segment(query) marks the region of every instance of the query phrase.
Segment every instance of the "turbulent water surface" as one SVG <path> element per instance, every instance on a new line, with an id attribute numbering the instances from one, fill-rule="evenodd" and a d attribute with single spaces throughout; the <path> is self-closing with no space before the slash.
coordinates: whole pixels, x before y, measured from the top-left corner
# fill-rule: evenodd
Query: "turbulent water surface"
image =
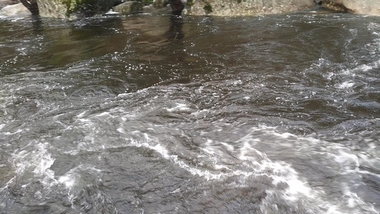
<path id="1" fill-rule="evenodd" d="M 329 213 L 372 214 L 380 213 L 380 18 L 340 14 L 295 13 L 286 15 L 238 18 L 190 17 L 176 18 L 165 15 L 142 15 L 130 17 L 109 17 L 68 22 L 64 21 L 33 18 L 16 19 L 4 18 L 0 20 L 0 213 L 15 214 L 29 213 L 241 213 L 276 214 L 292 213 L 319 214 Z"/>

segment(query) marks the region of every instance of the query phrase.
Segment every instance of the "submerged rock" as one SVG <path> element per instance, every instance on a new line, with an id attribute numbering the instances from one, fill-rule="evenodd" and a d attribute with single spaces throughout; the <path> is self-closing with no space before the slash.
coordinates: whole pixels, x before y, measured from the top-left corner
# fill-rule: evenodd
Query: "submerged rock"
<path id="1" fill-rule="evenodd" d="M 380 14 L 380 0 L 322 0 L 322 6 L 328 9 L 329 9 L 340 12 L 348 12 L 358 14 L 376 15 L 379 16 Z"/>
<path id="2" fill-rule="evenodd" d="M 271 1 L 265 0 L 188 0 L 188 4 L 190 7 L 189 14 L 194 15 L 204 15 L 227 16 L 237 16 L 269 14 L 273 14 L 290 12 L 300 10 L 306 9 L 315 6 L 315 2 L 312 0 L 275 0 Z"/>

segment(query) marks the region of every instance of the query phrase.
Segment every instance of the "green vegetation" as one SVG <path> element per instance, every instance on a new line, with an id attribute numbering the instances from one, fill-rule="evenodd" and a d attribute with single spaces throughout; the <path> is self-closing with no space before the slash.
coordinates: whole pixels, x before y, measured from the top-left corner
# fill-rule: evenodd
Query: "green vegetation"
<path id="1" fill-rule="evenodd" d="M 189 6 L 193 6 L 194 4 L 194 0 L 188 0 L 186 4 Z"/>
<path id="2" fill-rule="evenodd" d="M 101 1 L 97 0 L 57 0 L 59 1 L 64 5 L 66 6 L 67 10 L 67 14 L 74 13 L 72 12 L 84 11 L 92 13 L 96 13 L 98 11 L 96 10 L 101 10 L 105 8 L 103 7 L 109 3 L 104 3 L 108 0 Z"/>
<path id="3" fill-rule="evenodd" d="M 82 1 L 84 0 L 61 0 L 61 3 L 65 5 L 66 5 L 67 10 L 67 14 L 69 14 L 76 11 L 78 9 L 78 5 L 85 3 Z"/>
<path id="4" fill-rule="evenodd" d="M 206 14 L 213 12 L 212 9 L 212 7 L 209 2 L 206 2 L 204 7 L 202 8 L 205 10 Z"/>

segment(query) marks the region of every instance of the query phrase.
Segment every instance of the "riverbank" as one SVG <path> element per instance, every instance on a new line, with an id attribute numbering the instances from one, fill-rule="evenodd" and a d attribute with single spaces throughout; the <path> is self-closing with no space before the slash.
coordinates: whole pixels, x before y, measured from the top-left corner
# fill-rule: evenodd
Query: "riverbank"
<path id="1" fill-rule="evenodd" d="M 231 17 L 236 16 L 252 16 L 274 14 L 280 14 L 313 9 L 319 5 L 327 9 L 338 12 L 345 12 L 357 14 L 374 15 L 379 15 L 380 11 L 380 4 L 376 4 L 375 0 L 358 1 L 352 0 L 322 0 L 318 1 L 310 0 L 279 0 L 273 1 L 251 0 L 242 1 L 230 0 L 210 0 L 206 1 L 188 0 L 185 5 L 183 14 L 197 16 L 227 16 Z M 62 3 L 60 0 L 50 1 L 52 0 L 37 0 L 40 16 L 45 17 L 72 19 L 79 17 L 86 17 L 98 14 L 113 13 L 123 15 L 129 15 L 144 12 L 147 7 L 150 12 L 152 7 L 161 8 L 165 5 L 172 5 L 172 8 L 179 8 L 175 14 L 181 14 L 181 0 L 170 0 L 178 2 L 167 4 L 161 0 L 157 0 L 152 3 L 148 1 L 129 1 L 122 3 L 117 0 L 110 1 L 98 0 L 92 0 L 93 2 L 84 4 L 75 2 L 75 4 Z M 15 6 L 8 6 L 7 11 L 2 13 L 13 15 L 20 13 L 25 14 L 23 10 Z M 14 5 L 17 1 L 12 0 L 0 0 L 0 8 L 6 5 Z M 143 6 L 150 3 L 150 7 Z"/>

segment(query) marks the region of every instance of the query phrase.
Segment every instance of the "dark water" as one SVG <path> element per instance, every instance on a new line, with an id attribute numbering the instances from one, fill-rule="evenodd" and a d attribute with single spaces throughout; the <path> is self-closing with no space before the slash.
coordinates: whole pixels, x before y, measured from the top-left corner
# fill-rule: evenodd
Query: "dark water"
<path id="1" fill-rule="evenodd" d="M 70 22 L 44 19 L 0 19 L 0 213 L 249 213 L 278 214 L 289 213 L 348 213 L 369 214 L 380 213 L 380 18 L 338 14 L 297 13 L 288 15 L 241 18 L 219 18 L 197 17 L 172 18 L 168 16 L 144 15 L 120 18 L 101 18 Z"/>

